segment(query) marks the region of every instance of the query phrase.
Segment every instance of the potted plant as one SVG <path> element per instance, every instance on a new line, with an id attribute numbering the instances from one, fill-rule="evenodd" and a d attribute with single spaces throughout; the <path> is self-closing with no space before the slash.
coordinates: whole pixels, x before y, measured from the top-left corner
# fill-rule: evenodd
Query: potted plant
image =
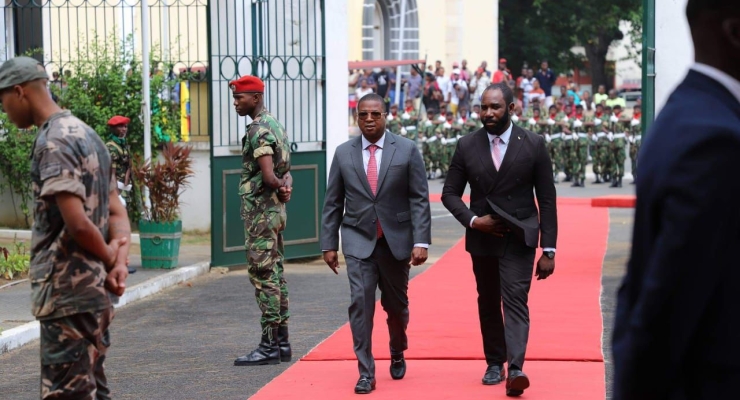
<path id="1" fill-rule="evenodd" d="M 182 222 L 179 217 L 180 196 L 189 183 L 189 179 L 193 176 L 191 152 L 191 148 L 186 146 L 179 146 L 172 143 L 165 143 L 161 152 L 161 161 L 156 163 L 144 162 L 140 157 L 136 157 L 133 169 L 134 183 L 142 188 L 148 189 L 149 195 L 148 205 L 142 195 L 143 212 L 139 224 L 142 268 L 175 268 L 178 264 L 180 242 L 182 235 Z"/>

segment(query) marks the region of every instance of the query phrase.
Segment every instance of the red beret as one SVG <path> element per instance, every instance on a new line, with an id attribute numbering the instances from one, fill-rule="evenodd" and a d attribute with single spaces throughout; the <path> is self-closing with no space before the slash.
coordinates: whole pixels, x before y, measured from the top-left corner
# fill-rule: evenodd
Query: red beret
<path id="1" fill-rule="evenodd" d="M 499 61 L 499 63 L 507 63 L 507 60 L 505 58 L 501 58 Z"/>
<path id="2" fill-rule="evenodd" d="M 238 79 L 230 82 L 230 86 L 234 93 L 256 92 L 260 93 L 264 93 L 264 82 L 257 77 L 249 75 L 245 75 Z"/>
<path id="3" fill-rule="evenodd" d="M 108 122 L 108 126 L 126 125 L 130 123 L 130 119 L 126 117 L 120 116 L 116 116 L 112 117 Z"/>

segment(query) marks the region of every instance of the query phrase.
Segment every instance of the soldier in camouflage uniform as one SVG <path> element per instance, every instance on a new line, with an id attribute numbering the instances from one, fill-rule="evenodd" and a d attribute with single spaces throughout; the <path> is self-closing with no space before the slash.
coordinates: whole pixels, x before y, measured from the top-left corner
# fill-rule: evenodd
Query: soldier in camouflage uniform
<path id="1" fill-rule="evenodd" d="M 401 135 L 402 122 L 398 113 L 398 107 L 395 103 L 390 106 L 390 113 L 387 114 L 386 119 L 386 125 L 388 129 L 393 133 L 397 135 Z"/>
<path id="2" fill-rule="evenodd" d="M 473 110 L 465 124 L 467 128 L 468 134 L 471 134 L 479 129 L 483 128 L 483 124 L 481 120 L 480 113 L 480 106 L 481 105 L 477 104 L 473 106 Z"/>
<path id="3" fill-rule="evenodd" d="M 262 336 L 259 346 L 252 352 L 235 360 L 234 365 L 256 365 L 275 364 L 290 360 L 292 354 L 288 338 L 289 305 L 287 284 L 284 278 L 283 260 L 284 254 L 282 233 L 286 226 L 287 218 L 284 202 L 289 200 L 292 183 L 290 172 L 290 143 L 283 127 L 263 106 L 264 82 L 253 76 L 245 76 L 230 83 L 232 89 L 236 111 L 241 116 L 250 116 L 252 122 L 248 125 L 246 134 L 242 139 L 242 173 L 238 190 L 242 201 L 242 217 L 245 223 L 246 251 L 250 281 L 255 288 L 255 295 L 262 314 L 261 320 Z"/>
<path id="4" fill-rule="evenodd" d="M 526 129 L 528 124 L 528 121 L 524 118 L 522 110 L 520 107 L 516 107 L 513 115 L 511 115 L 511 119 L 513 124 L 524 129 Z"/>
<path id="5" fill-rule="evenodd" d="M 605 113 L 603 105 L 597 105 L 593 123 L 593 135 L 595 155 L 594 158 L 594 171 L 596 175 L 596 180 L 592 183 L 599 184 L 606 182 L 610 170 L 609 157 L 609 152 L 610 142 L 608 138 L 609 130 L 609 116 Z"/>
<path id="6" fill-rule="evenodd" d="M 575 156 L 575 149 L 574 139 L 570 127 L 571 122 L 568 116 L 568 109 L 565 111 L 558 111 L 555 118 L 556 124 L 559 126 L 562 133 L 562 137 L 563 141 L 561 154 L 562 160 L 563 170 L 566 176 L 563 182 L 571 182 L 573 179 L 573 173 L 572 169 L 573 163 L 573 159 Z"/>
<path id="7" fill-rule="evenodd" d="M 629 128 L 629 119 L 622 115 L 621 106 L 615 104 L 613 116 L 610 118 L 611 126 L 612 138 L 610 150 L 611 151 L 612 173 L 612 188 L 622 187 L 622 180 L 624 173 L 624 167 L 626 156 L 626 142 L 627 144 L 626 133 Z"/>
<path id="8" fill-rule="evenodd" d="M 401 113 L 401 123 L 402 127 L 401 131 L 401 135 L 406 137 L 416 142 L 418 146 L 421 150 L 421 146 L 418 128 L 419 122 L 418 113 L 415 109 L 413 103 L 413 99 L 408 99 L 404 102 L 407 104 L 402 115 Z"/>
<path id="9" fill-rule="evenodd" d="M 32 313 L 40 322 L 40 398 L 45 399 L 111 399 L 103 364 L 111 341 L 108 330 L 113 317 L 112 301 L 108 294 L 123 295 L 128 274 L 126 266 L 130 228 L 125 208 L 118 198 L 115 177 L 109 154 L 104 143 L 95 131 L 67 111 L 61 110 L 52 99 L 47 87 L 48 78 L 43 66 L 32 58 L 20 57 L 6 61 L 0 68 L 0 99 L 11 122 L 23 130 L 37 124 L 38 128 L 31 158 L 31 180 L 34 196 L 34 211 L 29 278 L 31 285 Z"/>
<path id="10" fill-rule="evenodd" d="M 448 111 L 444 122 L 437 127 L 437 135 L 442 145 L 441 150 L 440 165 L 441 175 L 440 177 L 444 178 L 449 168 L 449 165 L 456 146 L 457 136 L 461 131 L 461 126 L 454 119 L 454 115 L 452 111 Z"/>
<path id="11" fill-rule="evenodd" d="M 546 134 L 546 138 L 547 146 L 554 168 L 553 167 L 554 182 L 559 183 L 558 173 L 564 170 L 562 153 L 563 143 L 562 126 L 557 123 L 557 107 L 553 105 L 549 109 L 548 119 L 544 121 L 544 127 Z"/>
<path id="12" fill-rule="evenodd" d="M 574 181 L 571 187 L 585 187 L 585 180 L 586 168 L 588 161 L 588 150 L 590 142 L 589 136 L 585 131 L 587 122 L 589 122 L 589 117 L 583 115 L 583 106 L 579 104 L 576 108 L 576 113 L 571 122 L 571 129 L 574 141 L 573 146 L 571 160 L 571 171 L 573 171 Z"/>
<path id="13" fill-rule="evenodd" d="M 527 115 L 525 115 L 526 121 L 526 128 L 534 133 L 544 136 L 546 132 L 545 125 L 543 125 L 543 121 L 540 114 L 541 110 L 537 107 L 531 108 Z M 548 150 L 549 148 L 549 141 L 548 143 Z"/>
<path id="14" fill-rule="evenodd" d="M 630 151 L 629 151 L 631 162 L 631 167 L 633 178 L 632 184 L 635 184 L 637 175 L 638 159 L 638 155 L 642 140 L 641 117 L 641 109 L 639 105 L 634 106 L 632 119 L 630 123 Z"/>
<path id="15" fill-rule="evenodd" d="M 117 182 L 118 195 L 125 207 L 130 200 L 132 176 L 131 170 L 132 166 L 131 161 L 130 149 L 126 139 L 130 119 L 122 116 L 113 116 L 107 123 L 110 131 L 109 140 L 106 145 L 111 157 L 112 167 L 114 169 Z M 130 266 L 128 268 L 129 274 L 135 273 L 136 269 Z"/>
<path id="16" fill-rule="evenodd" d="M 439 166 L 439 149 L 441 144 L 436 134 L 436 130 L 439 124 L 435 109 L 427 109 L 427 119 L 419 124 L 420 139 L 423 143 L 422 148 L 422 154 L 424 161 L 428 179 L 436 179 L 436 170 Z"/>

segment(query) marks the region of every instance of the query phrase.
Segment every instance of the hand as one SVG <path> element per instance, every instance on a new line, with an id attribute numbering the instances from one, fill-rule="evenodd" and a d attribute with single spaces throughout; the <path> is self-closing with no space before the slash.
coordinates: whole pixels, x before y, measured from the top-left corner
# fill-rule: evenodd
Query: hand
<path id="1" fill-rule="evenodd" d="M 286 203 L 290 201 L 291 196 L 292 192 L 292 187 L 285 186 L 281 186 L 278 190 L 278 198 L 282 203 Z"/>
<path id="2" fill-rule="evenodd" d="M 537 280 L 545 279 L 554 273 L 555 265 L 554 259 L 549 258 L 543 254 L 538 261 L 536 269 L 535 276 L 537 276 Z"/>
<path id="3" fill-rule="evenodd" d="M 105 280 L 105 288 L 110 292 L 118 296 L 123 296 L 126 286 L 125 282 L 128 276 L 128 270 L 127 266 L 121 263 L 118 264 L 109 271 L 107 276 Z"/>
<path id="4" fill-rule="evenodd" d="M 418 266 L 423 264 L 427 260 L 428 256 L 428 249 L 421 247 L 414 247 L 412 251 L 411 260 L 411 264 L 414 266 Z"/>
<path id="5" fill-rule="evenodd" d="M 496 215 L 485 215 L 485 216 L 474 219 L 472 227 L 480 231 L 491 234 L 498 237 L 503 237 L 507 233 L 511 231 L 505 224 L 501 217 Z"/>
<path id="6" fill-rule="evenodd" d="M 323 257 L 326 264 L 331 268 L 334 273 L 338 275 L 338 269 L 340 268 L 338 260 L 338 255 L 337 251 L 333 250 L 329 250 L 331 251 L 326 251 L 323 253 Z"/>
<path id="7" fill-rule="evenodd" d="M 108 253 L 109 255 L 109 259 L 105 260 L 104 264 L 107 270 L 109 270 L 116 265 L 116 261 L 118 260 L 119 256 L 119 249 L 127 243 L 127 238 L 120 238 L 114 239 L 108 244 L 109 249 Z"/>

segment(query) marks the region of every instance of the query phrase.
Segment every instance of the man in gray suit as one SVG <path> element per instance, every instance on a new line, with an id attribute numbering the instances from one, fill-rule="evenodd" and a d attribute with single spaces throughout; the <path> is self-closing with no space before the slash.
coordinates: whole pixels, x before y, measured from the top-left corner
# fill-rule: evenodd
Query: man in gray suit
<path id="1" fill-rule="evenodd" d="M 414 142 L 385 130 L 385 104 L 382 97 L 370 93 L 360 100 L 357 107 L 358 123 L 362 135 L 341 145 L 337 149 L 331 166 L 324 205 L 321 243 L 326 264 L 336 273 L 339 267 L 337 254 L 340 229 L 351 292 L 349 315 L 355 352 L 358 359 L 360 377 L 354 391 L 359 394 L 369 393 L 376 388 L 375 367 L 372 351 L 372 334 L 376 287 L 381 289 L 381 303 L 388 316 L 387 322 L 390 335 L 391 375 L 393 379 L 403 379 L 406 368 L 403 352 L 408 348 L 406 332 L 409 319 L 408 298 L 407 294 L 410 265 L 421 265 L 427 260 L 427 248 L 431 242 L 431 216 L 425 167 Z"/>

